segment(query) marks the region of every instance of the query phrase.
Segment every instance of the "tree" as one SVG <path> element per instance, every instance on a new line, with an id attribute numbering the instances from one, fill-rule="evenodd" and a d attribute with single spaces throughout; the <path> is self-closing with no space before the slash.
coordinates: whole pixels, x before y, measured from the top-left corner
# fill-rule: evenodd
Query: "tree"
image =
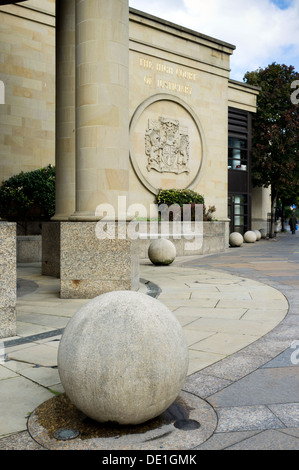
<path id="1" fill-rule="evenodd" d="M 279 65 L 274 62 L 266 68 L 246 73 L 243 80 L 249 84 L 260 87 L 260 93 L 258 97 L 257 112 L 253 119 L 253 137 L 252 168 L 253 186 L 271 187 L 271 222 L 270 237 L 274 236 L 275 209 L 279 196 L 288 199 L 288 195 L 294 194 L 298 191 L 299 139 L 299 109 L 298 104 L 294 104 L 291 99 L 293 91 L 292 84 L 299 79 L 299 73 L 295 71 L 294 66 Z"/>

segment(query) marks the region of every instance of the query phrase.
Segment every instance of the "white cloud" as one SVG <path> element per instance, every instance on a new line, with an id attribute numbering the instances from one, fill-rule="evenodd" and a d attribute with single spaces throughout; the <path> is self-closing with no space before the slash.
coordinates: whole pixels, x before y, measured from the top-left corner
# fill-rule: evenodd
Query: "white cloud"
<path id="1" fill-rule="evenodd" d="M 281 9 L 269 0 L 208 0 L 168 0 L 147 2 L 143 0 L 130 0 L 130 6 L 139 9 L 197 31 L 235 45 L 236 49 L 231 59 L 231 78 L 241 81 L 246 71 L 266 66 L 272 62 L 283 63 L 287 65 L 294 65 L 299 72 L 299 0 L 293 0 L 288 8 Z"/>

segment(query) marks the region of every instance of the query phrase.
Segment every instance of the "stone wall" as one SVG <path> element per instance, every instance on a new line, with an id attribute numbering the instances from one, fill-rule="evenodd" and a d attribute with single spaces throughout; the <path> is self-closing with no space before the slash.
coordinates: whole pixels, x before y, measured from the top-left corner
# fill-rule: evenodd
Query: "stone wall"
<path id="1" fill-rule="evenodd" d="M 55 149 L 55 18 L 55 0 L 31 0 L 21 5 L 5 5 L 0 7 L 0 31 L 1 57 L 0 80 L 4 83 L 5 91 L 5 104 L 1 105 L 0 120 L 0 143 L 1 153 L 0 182 L 22 171 L 31 171 L 54 163 Z"/>
<path id="2" fill-rule="evenodd" d="M 232 106 L 255 112 L 257 91 L 247 85 L 229 80 L 230 58 L 235 46 L 130 8 L 129 19 L 130 49 L 129 53 L 130 89 L 129 116 L 131 121 L 130 130 L 130 204 L 138 202 L 148 209 L 158 188 L 182 188 L 189 187 L 203 194 L 207 205 L 215 205 L 217 210 L 216 217 L 221 220 L 227 218 L 227 107 Z M 29 0 L 20 5 L 5 5 L 0 7 L 0 39 L 2 46 L 0 80 L 5 84 L 5 104 L 1 106 L 0 121 L 0 136 L 1 156 L 0 181 L 21 171 L 29 171 L 55 162 L 55 0 Z M 63 126 L 59 126 L 60 138 L 60 152 L 67 152 L 71 158 L 67 166 L 60 161 L 60 175 L 57 179 L 62 201 L 75 200 L 73 167 L 75 158 L 74 143 L 73 89 L 70 82 L 64 81 L 68 91 L 63 90 L 64 102 L 62 106 Z M 163 139 L 159 157 L 163 154 L 163 160 L 167 167 L 159 168 L 149 165 L 150 152 L 155 155 L 156 149 L 153 141 L 149 142 L 153 130 L 163 135 L 165 125 L 177 125 L 178 139 L 173 139 L 168 148 Z M 105 178 L 105 188 L 119 192 L 124 178 L 121 174 L 116 177 L 104 158 L 99 178 Z M 63 77 L 72 72 L 74 47 L 67 52 L 60 70 Z M 115 82 L 123 72 L 122 68 L 114 67 L 110 73 L 108 82 Z M 108 144 L 111 159 L 119 158 L 119 169 L 125 160 L 115 155 L 114 145 Z M 178 169 L 171 160 L 175 153 L 180 162 Z M 62 131 L 67 128 L 72 137 L 66 138 Z M 73 28 L 72 21 L 66 20 L 65 27 Z M 96 172 L 90 171 L 90 180 L 95 179 Z M 189 147 L 185 149 L 183 141 L 189 142 Z M 58 203 L 57 212 L 64 211 Z"/>
<path id="3" fill-rule="evenodd" d="M 17 286 L 16 265 L 16 224 L 3 221 L 4 222 L 0 222 L 0 338 L 10 337 L 16 335 L 16 290 Z"/>
<path id="4" fill-rule="evenodd" d="M 32 235 L 30 236 L 17 236 L 17 263 L 30 263 L 41 262 L 42 256 L 42 235 Z"/>
<path id="5" fill-rule="evenodd" d="M 203 222 L 202 229 L 196 233 L 195 230 L 194 223 L 192 224 L 190 233 L 196 235 L 188 239 L 183 235 L 188 233 L 181 230 L 181 237 L 178 238 L 178 235 L 172 236 L 173 230 L 170 226 L 170 236 L 168 237 L 175 245 L 177 252 L 177 256 L 187 256 L 202 255 L 225 252 L 229 245 L 229 221 L 213 221 L 209 222 Z M 139 244 L 140 248 L 140 258 L 145 260 L 148 256 L 148 249 L 152 240 L 150 238 L 150 225 L 148 222 L 147 229 L 142 233 L 140 230 L 140 240 Z M 160 225 L 157 232 L 161 234 L 161 229 Z"/>
<path id="6" fill-rule="evenodd" d="M 132 117 L 130 125 L 130 154 L 132 166 L 130 176 L 130 194 L 132 202 L 137 202 L 148 208 L 152 204 L 159 189 L 190 188 L 203 195 L 207 206 L 216 206 L 218 219 L 225 219 L 227 215 L 227 181 L 228 83 L 230 68 L 230 56 L 233 52 L 234 46 L 186 29 L 143 13 L 130 10 L 130 113 Z M 156 161 L 160 162 L 160 166 L 156 166 Z"/>

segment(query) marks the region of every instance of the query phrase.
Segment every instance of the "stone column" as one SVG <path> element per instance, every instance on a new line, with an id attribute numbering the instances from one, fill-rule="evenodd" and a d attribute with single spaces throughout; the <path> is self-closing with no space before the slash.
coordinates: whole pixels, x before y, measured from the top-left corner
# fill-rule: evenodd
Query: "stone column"
<path id="1" fill-rule="evenodd" d="M 129 9 L 128 0 L 76 0 L 76 209 L 67 222 L 61 222 L 61 298 L 92 298 L 107 291 L 139 289 L 139 259 L 135 241 L 128 239 L 124 233 L 126 217 L 126 205 L 119 205 L 119 197 L 128 197 L 129 189 Z M 104 214 L 97 211 L 98 205 L 109 204 L 115 216 L 108 230 L 115 235 L 111 238 L 100 238 L 98 234 L 103 234 L 105 222 L 100 220 Z M 123 221 L 121 228 L 117 223 Z"/>
<path id="2" fill-rule="evenodd" d="M 75 211 L 75 0 L 65 0 L 56 2 L 56 164 L 56 213 L 52 220 L 68 220 L 68 217 Z"/>
<path id="3" fill-rule="evenodd" d="M 115 209 L 117 217 L 118 196 L 127 196 L 129 188 L 129 11 L 128 0 L 76 0 L 76 211 L 70 219 L 75 220 L 94 220 L 97 206 L 103 203 L 111 204 Z"/>
<path id="4" fill-rule="evenodd" d="M 60 277 L 60 222 L 68 220 L 69 216 L 74 212 L 75 208 L 75 98 L 75 0 L 64 0 L 56 2 L 56 135 L 55 156 L 56 178 L 56 209 L 55 214 L 50 223 L 43 223 L 42 232 L 42 275 Z"/>

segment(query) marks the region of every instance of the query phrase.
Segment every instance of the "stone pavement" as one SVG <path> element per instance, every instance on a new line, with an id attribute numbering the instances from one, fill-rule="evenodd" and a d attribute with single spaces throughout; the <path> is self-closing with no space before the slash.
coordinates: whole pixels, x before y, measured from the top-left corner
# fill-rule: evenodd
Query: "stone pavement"
<path id="1" fill-rule="evenodd" d="M 299 449 L 299 254 L 299 235 L 281 234 L 274 240 L 264 240 L 238 248 L 231 248 L 222 254 L 179 258 L 169 267 L 155 267 L 147 260 L 141 260 L 141 291 L 156 297 L 171 309 L 182 325 L 189 345 L 190 366 L 184 390 L 198 396 L 212 407 L 217 417 L 217 424 L 213 433 L 198 449 Z M 4 340 L 0 352 L 0 450 L 24 449 L 43 450 L 41 446 L 33 440 L 27 429 L 28 416 L 41 404 L 62 391 L 57 368 L 57 351 L 61 334 L 69 319 L 87 300 L 64 300 L 59 298 L 59 283 L 57 279 L 41 276 L 39 264 L 18 266 L 17 337 Z"/>

